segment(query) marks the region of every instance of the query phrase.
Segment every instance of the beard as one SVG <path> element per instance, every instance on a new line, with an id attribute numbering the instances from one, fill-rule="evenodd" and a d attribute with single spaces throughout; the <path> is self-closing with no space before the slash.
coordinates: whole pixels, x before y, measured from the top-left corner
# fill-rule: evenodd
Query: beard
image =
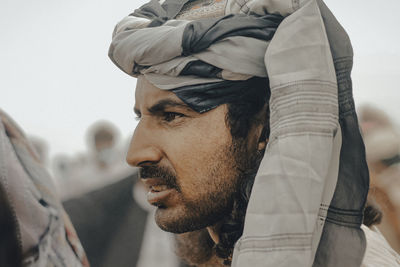
<path id="1" fill-rule="evenodd" d="M 203 228 L 192 232 L 188 232 L 183 234 L 175 235 L 176 245 L 176 252 L 179 258 L 180 258 L 190 265 L 197 265 L 206 263 L 215 256 L 219 257 L 224 265 L 230 265 L 233 252 L 234 246 L 237 241 L 242 235 L 244 226 L 245 216 L 255 177 L 264 154 L 264 150 L 245 154 L 243 149 L 236 149 L 235 156 L 235 161 L 240 168 L 237 169 L 237 174 L 238 179 L 236 192 L 233 195 L 233 203 L 228 213 L 221 221 L 222 222 L 219 234 L 220 243 L 216 244 L 213 242 L 206 228 Z"/>
<path id="2" fill-rule="evenodd" d="M 209 185 L 214 188 L 210 188 L 200 197 L 202 201 L 191 200 L 182 195 L 182 191 L 181 187 L 177 181 L 177 177 L 167 168 L 159 166 L 150 166 L 144 167 L 140 170 L 140 176 L 143 180 L 145 177 L 162 178 L 168 188 L 175 189 L 180 195 L 180 202 L 183 203 L 179 210 L 170 211 L 170 208 L 165 206 L 161 203 L 156 203 L 157 209 L 155 213 L 155 221 L 160 228 L 165 231 L 175 233 L 183 233 L 197 230 L 213 224 L 223 218 L 230 210 L 232 199 L 230 191 L 233 191 L 232 184 L 226 183 L 215 185 Z M 213 190 L 217 187 L 225 193 L 223 193 Z"/>
<path id="3" fill-rule="evenodd" d="M 208 189 L 202 197 L 200 202 L 192 201 L 183 198 L 182 201 L 186 203 L 180 217 L 175 220 L 164 221 L 157 213 L 163 212 L 163 206 L 159 207 L 156 213 L 156 221 L 160 228 L 166 231 L 180 234 L 175 236 L 177 243 L 177 247 L 176 251 L 178 256 L 190 264 L 197 265 L 205 262 L 215 255 L 225 260 L 225 263 L 229 263 L 229 259 L 232 254 L 234 245 L 241 235 L 242 235 L 245 215 L 251 191 L 258 168 L 265 151 L 258 151 L 248 152 L 246 148 L 245 143 L 239 140 L 234 140 L 231 145 L 224 150 L 223 156 L 219 155 L 219 159 L 210 170 L 209 175 L 223 175 L 230 178 L 223 180 L 226 182 L 221 183 L 209 184 Z M 167 168 L 156 166 L 143 167 L 140 173 L 142 177 L 160 177 L 164 178 L 168 186 L 181 192 L 181 188 L 175 175 Z M 218 222 L 222 222 L 220 234 L 220 243 L 215 245 L 208 233 L 205 227 L 213 225 Z M 229 173 L 221 174 L 221 162 L 229 163 L 224 170 Z"/>
<path id="4" fill-rule="evenodd" d="M 198 230 L 214 224 L 220 221 L 231 213 L 235 197 L 238 192 L 238 188 L 244 179 L 243 175 L 248 169 L 248 163 L 249 159 L 244 150 L 245 146 L 237 142 L 232 142 L 230 145 L 220 150 L 218 154 L 211 157 L 207 166 L 202 166 L 208 171 L 200 177 L 193 177 L 193 179 L 201 179 L 205 176 L 213 179 L 207 179 L 207 182 L 199 186 L 197 191 L 195 197 L 185 192 L 185 187 L 179 183 L 180 179 L 168 168 L 157 165 L 143 166 L 140 170 L 140 176 L 142 179 L 151 178 L 158 178 L 162 179 L 168 188 L 175 189 L 179 194 L 181 205 L 177 208 L 166 207 L 163 203 L 156 203 L 157 209 L 155 215 L 155 221 L 160 228 L 166 231 L 174 233 L 184 233 Z"/>

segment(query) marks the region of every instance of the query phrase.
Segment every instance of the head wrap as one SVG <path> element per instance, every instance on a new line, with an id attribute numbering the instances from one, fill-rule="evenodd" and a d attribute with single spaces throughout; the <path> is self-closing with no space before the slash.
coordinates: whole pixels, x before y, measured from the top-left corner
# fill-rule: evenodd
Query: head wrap
<path id="1" fill-rule="evenodd" d="M 142 73 L 152 84 L 161 89 L 171 90 L 188 105 L 198 112 L 205 112 L 223 103 L 227 103 L 231 97 L 237 97 L 243 89 L 245 84 L 242 80 L 247 80 L 253 77 L 265 78 L 268 76 L 263 57 L 270 41 L 283 17 L 275 14 L 267 14 L 250 16 L 243 14 L 230 14 L 213 18 L 205 18 L 193 21 L 173 19 L 180 10 L 172 1 L 166 1 L 162 7 L 158 1 L 151 1 L 118 24 L 114 33 L 114 38 L 110 48 L 110 58 L 123 70 L 134 77 Z M 181 9 L 183 1 L 178 5 Z"/>
<path id="2" fill-rule="evenodd" d="M 109 55 L 116 65 L 132 76 L 142 74 L 157 87 L 164 90 L 183 88 L 187 90 L 220 83 L 221 92 L 225 81 L 247 80 L 251 77 L 268 77 L 271 90 L 270 107 L 270 140 L 256 176 L 246 215 L 243 235 L 235 245 L 232 266 L 360 266 L 365 250 L 365 236 L 360 228 L 369 182 L 364 147 L 358 127 L 353 101 L 350 74 L 352 66 L 352 47 L 345 32 L 322 1 L 318 0 L 227 0 L 221 13 L 210 12 L 215 18 L 192 20 L 179 20 L 180 12 L 187 18 L 186 1 L 167 0 L 161 4 L 157 0 L 153 0 L 121 21 L 115 29 Z"/>

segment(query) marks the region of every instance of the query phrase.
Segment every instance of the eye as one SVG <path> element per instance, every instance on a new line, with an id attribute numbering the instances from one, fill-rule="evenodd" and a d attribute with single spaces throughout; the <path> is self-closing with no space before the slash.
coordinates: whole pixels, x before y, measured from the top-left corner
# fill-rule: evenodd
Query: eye
<path id="1" fill-rule="evenodd" d="M 177 118 L 183 117 L 184 115 L 180 113 L 172 112 L 164 112 L 163 115 L 163 120 L 167 122 L 170 122 L 176 119 Z"/>

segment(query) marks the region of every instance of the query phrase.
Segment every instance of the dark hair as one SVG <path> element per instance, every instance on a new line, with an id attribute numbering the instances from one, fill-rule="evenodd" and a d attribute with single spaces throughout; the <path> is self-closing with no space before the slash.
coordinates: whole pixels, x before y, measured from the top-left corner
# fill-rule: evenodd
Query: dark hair
<path id="1" fill-rule="evenodd" d="M 231 93 L 229 97 L 219 98 L 224 100 L 223 104 L 227 104 L 226 124 L 231 133 L 233 146 L 235 150 L 235 155 L 239 155 L 237 166 L 241 176 L 238 180 L 237 189 L 233 199 L 232 212 L 222 220 L 222 224 L 219 233 L 220 242 L 216 244 L 212 241 L 206 228 L 196 231 L 175 235 L 176 241 L 176 251 L 178 256 L 191 265 L 199 265 L 214 259 L 214 255 L 223 260 L 225 264 L 230 264 L 233 251 L 233 247 L 242 234 L 247 206 L 250 196 L 254 180 L 262 155 L 261 153 L 255 153 L 258 155 L 247 158 L 247 153 L 243 151 L 246 140 L 252 126 L 262 124 L 264 127 L 261 138 L 267 138 L 269 134 L 269 122 L 268 118 L 269 114 L 268 103 L 270 95 L 269 82 L 267 78 L 254 77 L 246 81 L 241 81 L 234 84 L 235 89 L 229 90 Z M 191 92 L 187 93 L 189 95 L 182 95 L 182 91 L 173 93 L 180 93 L 179 97 L 189 105 L 188 100 L 192 98 L 203 99 L 204 95 Z M 213 94 L 218 98 L 218 93 Z"/>
<path id="2" fill-rule="evenodd" d="M 268 104 L 270 96 L 270 91 L 268 78 L 251 78 L 242 91 L 242 94 L 229 103 L 227 103 L 228 109 L 226 117 L 226 121 L 231 133 L 234 142 L 239 142 L 247 137 L 251 128 L 255 125 L 262 124 L 263 128 L 261 138 L 267 139 L 270 131 L 269 124 L 269 108 Z M 231 214 L 224 221 L 221 227 L 219 235 L 220 241 L 215 247 L 217 256 L 224 259 L 224 264 L 229 265 L 231 261 L 234 245 L 243 233 L 244 221 L 248 203 L 256 174 L 263 154 L 263 151 L 254 158 L 250 159 L 245 170 L 240 170 L 243 172 L 242 179 L 239 179 L 238 191 L 234 199 L 233 208 Z"/>
<path id="3" fill-rule="evenodd" d="M 378 203 L 374 201 L 372 201 L 368 199 L 364 210 L 363 224 L 364 224 L 369 227 L 373 225 L 375 225 L 380 224 L 382 220 L 383 214 L 380 208 Z"/>
<path id="4" fill-rule="evenodd" d="M 269 109 L 268 105 L 270 94 L 269 82 L 261 79 L 257 79 L 252 82 L 252 86 L 243 91 L 243 95 L 236 100 L 228 104 L 227 123 L 230 128 L 231 134 L 234 139 L 243 139 L 247 137 L 252 126 L 256 123 L 264 123 L 264 128 L 262 138 L 268 138 L 270 133 L 269 122 Z M 224 259 L 224 264 L 229 265 L 233 251 L 234 245 L 243 233 L 244 221 L 248 203 L 256 174 L 261 158 L 256 161 L 256 168 L 250 168 L 250 173 L 246 173 L 247 179 L 243 180 L 239 187 L 239 192 L 235 199 L 232 212 L 222 225 L 219 236 L 221 242 L 215 246 L 217 256 Z M 368 226 L 379 224 L 381 222 L 383 215 L 379 205 L 369 197 L 364 210 L 363 223 Z M 259 116 L 263 107 L 266 107 L 265 118 Z"/>
<path id="5" fill-rule="evenodd" d="M 253 77 L 244 83 L 244 87 L 241 91 L 239 95 L 227 103 L 228 109 L 226 120 L 233 138 L 238 138 L 242 139 L 247 137 L 249 131 L 254 123 L 264 123 L 266 128 L 265 130 L 264 137 L 269 136 L 269 123 L 268 119 L 269 115 L 269 109 L 267 104 L 269 100 L 270 96 L 269 80 L 266 78 Z M 260 117 L 260 113 L 264 108 L 266 108 L 266 117 Z"/>
<path id="6" fill-rule="evenodd" d="M 214 252 L 219 258 L 223 259 L 225 265 L 230 265 L 233 252 L 234 246 L 243 233 L 244 223 L 247 208 L 255 178 L 263 154 L 263 150 L 262 153 L 249 161 L 253 161 L 253 165 L 245 169 L 241 179 L 238 185 L 238 189 L 234 199 L 232 211 L 223 221 L 219 233 L 219 243 L 214 245 L 208 233 L 205 229 L 190 233 L 190 238 L 193 243 L 189 243 L 191 249 L 186 249 L 180 256 L 190 261 L 187 256 L 198 263 L 202 263 L 211 257 Z M 269 123 L 269 105 L 270 91 L 268 79 L 262 78 L 252 78 L 247 81 L 241 93 L 227 104 L 228 109 L 226 117 L 226 122 L 230 130 L 234 142 L 245 141 L 252 126 L 262 123 L 264 126 L 261 138 L 268 138 L 270 132 Z M 368 202 L 364 214 L 364 224 L 371 225 L 379 223 L 382 217 L 382 214 L 377 206 Z M 201 262 L 192 254 L 196 252 L 195 245 L 200 245 L 202 249 L 198 256 L 201 258 Z M 188 243 L 181 242 L 179 247 L 187 247 Z"/>
<path id="7" fill-rule="evenodd" d="M 192 264 L 196 263 L 202 263 L 211 257 L 213 253 L 223 260 L 225 265 L 230 265 L 235 243 L 241 236 L 243 232 L 245 216 L 254 181 L 263 153 L 263 151 L 254 158 L 249 160 L 253 165 L 243 169 L 242 179 L 239 179 L 238 189 L 234 199 L 232 211 L 223 221 L 219 233 L 219 243 L 214 245 L 208 233 L 205 229 L 188 234 L 187 238 L 193 243 L 186 243 L 181 240 L 179 244 L 180 250 L 185 247 L 191 249 L 183 249 L 179 256 L 189 261 L 193 260 Z M 270 132 L 269 123 L 269 105 L 270 91 L 268 79 L 262 78 L 252 78 L 245 83 L 242 92 L 227 104 L 228 109 L 226 117 L 226 122 L 230 130 L 234 142 L 244 142 L 249 133 L 250 129 L 257 124 L 263 124 L 264 126 L 261 138 L 268 138 Z M 367 203 L 364 213 L 364 224 L 369 226 L 380 222 L 382 214 L 377 206 Z M 197 246 L 201 246 L 201 252 L 198 256 L 193 255 L 198 249 L 192 249 Z"/>

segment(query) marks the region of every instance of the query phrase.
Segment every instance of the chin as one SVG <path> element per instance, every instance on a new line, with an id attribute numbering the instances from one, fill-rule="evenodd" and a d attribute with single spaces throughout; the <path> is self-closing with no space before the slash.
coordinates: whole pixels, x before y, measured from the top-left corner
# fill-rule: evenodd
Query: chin
<path id="1" fill-rule="evenodd" d="M 192 211 L 190 212 L 185 212 L 183 208 L 179 209 L 178 207 L 172 208 L 158 207 L 155 214 L 155 219 L 156 223 L 162 230 L 173 233 L 178 234 L 199 230 L 214 224 L 220 220 L 219 216 L 214 216 L 210 215 L 202 216 L 201 215 Z"/>

